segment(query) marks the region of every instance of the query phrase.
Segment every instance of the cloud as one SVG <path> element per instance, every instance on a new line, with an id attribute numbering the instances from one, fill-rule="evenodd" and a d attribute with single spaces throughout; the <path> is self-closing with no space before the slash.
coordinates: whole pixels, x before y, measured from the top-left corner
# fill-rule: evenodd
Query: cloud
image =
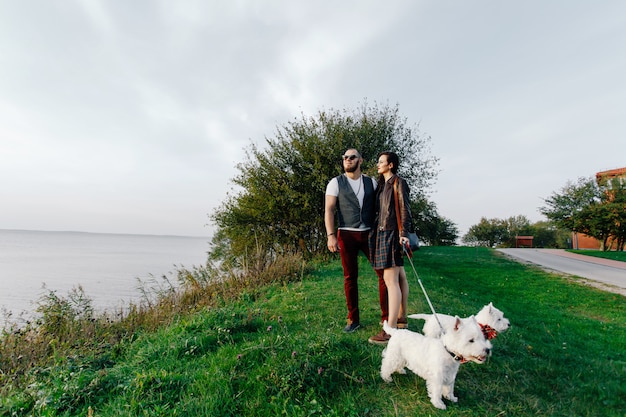
<path id="1" fill-rule="evenodd" d="M 462 231 L 482 217 L 524 215 L 534 218 L 542 199 L 571 179 L 624 165 L 626 123 L 621 114 L 626 93 L 622 75 L 626 70 L 626 6 L 617 0 L 591 5 L 583 2 L 463 3 L 397 1 L 384 4 L 376 1 L 299 3 L 279 0 L 262 2 L 242 1 L 127 2 L 79 1 L 56 4 L 42 1 L 1 3 L 0 14 L 0 168 L 4 204 L 0 210 L 0 228 L 28 228 L 206 235 L 207 214 L 221 203 L 250 142 L 261 144 L 287 121 L 328 108 L 353 108 L 364 101 L 397 104 L 402 114 L 433 140 L 432 153 L 441 159 L 441 174 L 432 194 L 441 214 L 458 223 Z"/>

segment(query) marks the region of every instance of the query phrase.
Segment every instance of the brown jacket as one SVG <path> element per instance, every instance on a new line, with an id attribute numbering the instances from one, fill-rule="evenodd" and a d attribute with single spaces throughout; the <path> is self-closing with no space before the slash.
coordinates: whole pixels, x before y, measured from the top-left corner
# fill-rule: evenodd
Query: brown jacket
<path id="1" fill-rule="evenodd" d="M 398 223 L 396 219 L 396 213 L 394 195 L 394 183 L 397 179 L 397 186 L 399 201 L 398 203 L 402 227 L 402 232 L 401 236 L 408 237 L 411 221 L 411 214 L 409 202 L 409 187 L 406 181 L 401 177 L 394 175 L 386 181 L 377 201 L 377 210 L 378 214 L 377 219 L 377 226 L 378 230 L 398 230 Z"/>

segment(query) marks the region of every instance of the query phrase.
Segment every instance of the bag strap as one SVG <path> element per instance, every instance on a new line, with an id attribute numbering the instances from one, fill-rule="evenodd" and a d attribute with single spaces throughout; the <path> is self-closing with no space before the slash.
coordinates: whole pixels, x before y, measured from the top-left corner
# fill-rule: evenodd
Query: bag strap
<path id="1" fill-rule="evenodd" d="M 398 226 L 399 236 L 402 236 L 402 225 L 400 217 L 399 203 L 397 185 L 398 178 L 396 177 L 394 181 L 394 193 L 395 207 L 396 215 Z M 409 245 L 407 243 L 406 247 L 403 247 L 404 250 L 406 254 L 409 258 L 412 258 L 413 254 L 412 250 L 411 250 Z"/>
<path id="2" fill-rule="evenodd" d="M 394 196 L 395 206 L 396 216 L 398 227 L 399 234 L 401 237 L 402 233 L 402 226 L 400 216 L 399 204 L 398 200 L 398 196 L 397 183 L 398 179 L 397 176 L 394 180 L 394 186 L 393 184 L 394 190 Z"/>

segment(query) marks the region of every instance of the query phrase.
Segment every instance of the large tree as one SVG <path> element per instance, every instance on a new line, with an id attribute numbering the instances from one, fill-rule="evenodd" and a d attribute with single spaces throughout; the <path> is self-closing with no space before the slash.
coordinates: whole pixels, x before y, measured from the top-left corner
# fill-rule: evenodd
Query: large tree
<path id="1" fill-rule="evenodd" d="M 579 178 L 577 183 L 569 182 L 559 192 L 555 192 L 545 200 L 546 206 L 540 208 L 540 212 L 559 227 L 578 233 L 583 233 L 599 240 L 605 250 L 611 247 L 611 243 L 615 243 L 618 250 L 622 250 L 626 241 L 626 181 L 619 178 L 610 179 L 604 178 L 597 180 L 593 178 Z"/>
<path id="2" fill-rule="evenodd" d="M 609 191 L 605 196 L 607 203 L 610 207 L 611 211 L 611 218 L 613 226 L 612 235 L 617 250 L 623 250 L 626 245 L 626 179 L 615 179 L 609 187 Z"/>
<path id="3" fill-rule="evenodd" d="M 589 206 L 589 213 L 583 212 L 589 216 L 589 226 L 584 232 L 589 235 L 593 236 L 602 241 L 602 247 L 606 250 L 613 248 L 622 251 L 626 242 L 626 179 L 622 178 L 600 178 L 598 181 L 599 195 L 599 203 Z"/>
<path id="4" fill-rule="evenodd" d="M 569 181 L 566 184 L 559 192 L 553 192 L 552 195 L 544 200 L 546 205 L 539 208 L 539 211 L 551 221 L 555 223 L 558 227 L 576 232 L 580 232 L 584 226 L 580 220 L 580 213 L 592 204 L 596 203 L 599 199 L 599 191 L 595 179 L 580 177 L 576 183 Z"/>
<path id="5" fill-rule="evenodd" d="M 348 148 L 357 148 L 364 157 L 363 170 L 375 176 L 378 153 L 385 150 L 397 152 L 400 158 L 400 175 L 406 178 L 410 185 L 412 200 L 426 195 L 436 176 L 438 159 L 430 155 L 430 137 L 421 135 L 417 126 L 409 127 L 406 119 L 400 116 L 398 107 L 363 105 L 354 110 L 327 110 L 310 117 L 304 115 L 278 127 L 274 137 L 266 139 L 263 147 L 253 143 L 246 152 L 246 160 L 237 165 L 239 173 L 233 180 L 236 187 L 211 217 L 217 228 L 213 241 L 212 258 L 240 260 L 247 254 L 262 252 L 271 255 L 299 252 L 306 256 L 326 251 L 326 238 L 323 220 L 325 186 L 331 178 L 341 173 L 341 155 Z"/>

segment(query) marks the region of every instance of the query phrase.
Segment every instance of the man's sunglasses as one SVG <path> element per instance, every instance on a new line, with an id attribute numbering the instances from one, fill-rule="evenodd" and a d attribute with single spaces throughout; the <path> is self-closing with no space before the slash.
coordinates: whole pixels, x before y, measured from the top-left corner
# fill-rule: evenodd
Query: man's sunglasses
<path id="1" fill-rule="evenodd" d="M 343 160 L 349 160 L 351 161 L 359 157 L 356 155 L 344 155 L 342 156 Z"/>

